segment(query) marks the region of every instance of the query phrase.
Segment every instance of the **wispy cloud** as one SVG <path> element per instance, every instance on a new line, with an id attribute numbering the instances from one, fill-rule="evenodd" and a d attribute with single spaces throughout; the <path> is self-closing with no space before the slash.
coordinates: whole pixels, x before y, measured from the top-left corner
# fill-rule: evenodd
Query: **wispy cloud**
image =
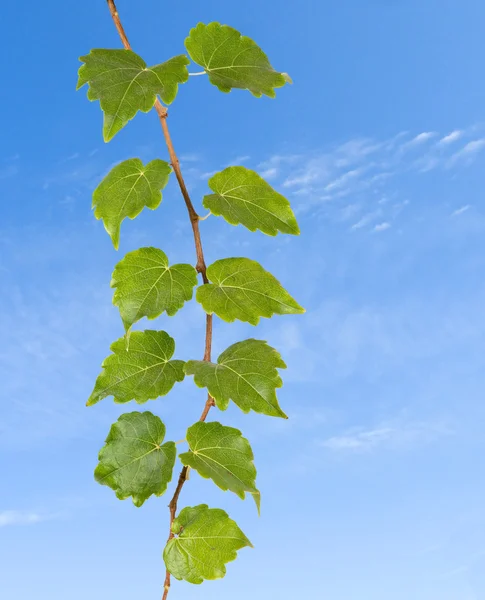
<path id="1" fill-rule="evenodd" d="M 382 423 L 371 429 L 355 428 L 347 431 L 341 435 L 334 436 L 318 442 L 320 446 L 335 452 L 343 452 L 366 453 L 381 448 L 405 449 L 432 442 L 446 436 L 453 435 L 453 430 L 443 422 L 398 422 L 396 423 Z"/>
<path id="2" fill-rule="evenodd" d="M 374 231 L 377 232 L 381 232 L 387 230 L 391 227 L 391 224 L 388 222 L 381 222 L 383 223 L 376 224 L 374 228 Z"/>
<path id="3" fill-rule="evenodd" d="M 231 164 L 238 165 L 245 163 L 246 163 L 252 158 L 248 155 L 242 155 L 235 157 Z"/>
<path id="4" fill-rule="evenodd" d="M 471 207 L 472 206 L 468 204 L 461 207 L 452 212 L 451 216 L 456 217 L 454 216 L 458 216 L 464 213 L 470 209 Z"/>
<path id="5" fill-rule="evenodd" d="M 0 527 L 27 525 L 33 525 L 41 522 L 59 518 L 60 514 L 50 514 L 33 511 L 15 510 L 4 510 L 0 512 Z"/>
<path id="6" fill-rule="evenodd" d="M 274 179 L 278 176 L 278 168 L 274 167 L 266 169 L 260 173 L 261 177 L 262 177 L 269 180 Z"/>
<path id="7" fill-rule="evenodd" d="M 333 214 L 333 220 L 342 222 L 349 218 L 349 210 L 354 216 L 363 213 L 351 229 L 369 232 L 381 231 L 392 226 L 397 216 L 394 210 L 378 211 L 375 205 L 392 207 L 391 198 L 401 189 L 403 177 L 424 176 L 431 171 L 458 168 L 476 158 L 485 145 L 485 139 L 465 140 L 471 135 L 477 135 L 477 128 L 456 129 L 444 134 L 433 131 L 424 131 L 413 136 L 407 132 L 401 132 L 387 139 L 357 138 L 329 147 L 323 152 L 287 155 L 277 154 L 258 164 L 259 173 L 271 181 L 276 188 L 281 187 L 288 196 L 293 196 L 293 204 L 297 213 L 313 212 L 324 213 L 326 217 Z M 331 208 L 336 202 L 350 198 L 349 209 Z M 381 229 L 373 222 L 380 216 L 386 225 Z M 406 204 L 401 203 L 399 214 Z M 399 181 L 399 186 L 392 181 Z"/>
<path id="8" fill-rule="evenodd" d="M 270 173 L 270 177 L 273 178 L 277 177 L 281 172 L 290 166 L 298 163 L 301 158 L 299 155 L 295 155 L 291 154 L 287 155 L 281 155 L 277 154 L 279 155 L 274 155 L 269 158 L 258 164 L 258 169 L 263 172 Z"/>
<path id="9" fill-rule="evenodd" d="M 358 221 L 351 226 L 352 231 L 353 230 L 357 230 L 362 228 L 379 218 L 381 214 L 381 213 L 380 209 L 376 211 L 372 212 L 365 215 Z"/>
<path id="10" fill-rule="evenodd" d="M 433 138 L 437 136 L 437 132 L 422 132 L 410 140 L 401 145 L 400 150 L 402 152 L 406 152 L 406 151 L 426 143 Z"/>
<path id="11" fill-rule="evenodd" d="M 196 162 L 200 161 L 200 155 L 199 155 L 195 153 L 185 153 L 187 154 L 182 154 L 180 157 L 180 161 L 185 163 L 192 162 Z"/>
<path id="12" fill-rule="evenodd" d="M 451 156 L 447 163 L 447 167 L 450 168 L 454 166 L 458 163 L 462 163 L 469 164 L 474 160 L 479 152 L 485 148 L 485 138 L 469 141 L 464 147 Z"/>
<path id="13" fill-rule="evenodd" d="M 455 130 L 450 133 L 446 135 L 439 140 L 438 145 L 443 146 L 454 143 L 455 142 L 460 139 L 463 135 L 463 131 L 459 130 Z"/>

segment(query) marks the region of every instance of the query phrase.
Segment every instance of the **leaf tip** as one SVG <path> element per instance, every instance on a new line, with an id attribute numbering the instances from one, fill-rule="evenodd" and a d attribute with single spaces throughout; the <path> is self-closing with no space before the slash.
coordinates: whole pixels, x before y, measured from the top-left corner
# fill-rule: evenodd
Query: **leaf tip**
<path id="1" fill-rule="evenodd" d="M 94 405 L 99 401 L 99 397 L 92 395 L 88 398 L 88 399 L 85 405 L 87 407 L 93 406 Z"/>
<path id="2" fill-rule="evenodd" d="M 257 508 L 258 515 L 260 518 L 261 514 L 261 495 L 259 491 L 256 492 L 250 494 L 252 495 L 252 496 Z"/>

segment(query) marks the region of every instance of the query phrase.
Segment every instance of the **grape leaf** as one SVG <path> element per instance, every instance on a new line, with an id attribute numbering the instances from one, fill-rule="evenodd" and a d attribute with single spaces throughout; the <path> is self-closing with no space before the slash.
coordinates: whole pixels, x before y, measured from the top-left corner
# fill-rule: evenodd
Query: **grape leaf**
<path id="1" fill-rule="evenodd" d="M 133 412 L 120 415 L 119 420 L 112 425 L 104 447 L 99 452 L 99 463 L 95 470 L 95 477 L 96 481 L 113 489 L 119 499 L 123 500 L 131 496 L 135 505 L 139 507 L 152 495 L 161 496 L 166 490 L 171 479 L 176 456 L 175 442 L 167 442 L 162 445 L 165 434 L 165 426 L 161 420 L 150 412 Z"/>
<path id="2" fill-rule="evenodd" d="M 226 410 L 231 399 L 243 412 L 247 413 L 251 410 L 265 415 L 288 418 L 280 407 L 276 395 L 276 388 L 282 387 L 282 381 L 276 368 L 287 368 L 279 353 L 264 341 L 251 339 L 232 344 L 218 357 L 217 364 L 210 362 L 191 360 L 185 364 L 185 374 L 194 376 L 194 381 L 197 386 L 206 388 L 220 410 Z"/>
<path id="3" fill-rule="evenodd" d="M 195 268 L 188 264 L 176 264 L 169 267 L 167 256 L 161 250 L 151 247 L 147 247 L 130 252 L 116 265 L 112 276 L 111 287 L 116 288 L 113 299 L 114 305 L 118 306 L 126 331 L 135 323 L 145 316 L 152 320 L 165 311 L 172 317 L 193 295 L 193 289 L 197 284 L 197 274 Z"/>
<path id="4" fill-rule="evenodd" d="M 221 216 L 232 225 L 242 224 L 251 231 L 259 229 L 264 233 L 273 236 L 280 232 L 295 235 L 299 235 L 299 228 L 293 212 L 287 199 L 276 191 L 261 177 L 256 172 L 241 166 L 235 166 L 227 168 L 211 177 L 208 182 L 209 187 L 216 193 L 204 196 L 203 205 L 217 216 Z"/>
<path id="5" fill-rule="evenodd" d="M 256 325 L 261 317 L 269 318 L 274 314 L 298 314 L 306 311 L 288 294 L 275 277 L 265 270 L 258 262 L 245 258 L 228 258 L 218 260 L 207 268 L 207 277 L 212 283 L 203 285 L 198 288 L 196 295 L 197 300 L 208 314 L 214 313 L 226 322 L 232 322 L 237 319 Z"/>
<path id="6" fill-rule="evenodd" d="M 178 455 L 183 464 L 196 470 L 202 477 L 211 479 L 224 491 L 230 490 L 244 500 L 246 491 L 252 494 L 259 510 L 260 493 L 255 486 L 256 471 L 253 461 L 254 456 L 248 440 L 244 438 L 239 430 L 231 427 L 224 426 L 216 422 L 197 422 L 187 430 L 186 439 L 191 451 Z"/>
<path id="7" fill-rule="evenodd" d="M 288 74 L 275 71 L 271 65 L 266 55 L 251 38 L 242 35 L 236 30 L 231 27 L 215 22 L 207 24 L 200 23 L 190 31 L 189 37 L 185 39 L 185 46 L 192 60 L 203 67 L 209 77 L 210 82 L 223 92 L 230 92 L 232 88 L 247 89 L 256 97 L 260 97 L 264 94 L 272 98 L 276 97 L 275 89 L 283 86 L 287 83 L 291 83 L 291 79 Z"/>
<path id="8" fill-rule="evenodd" d="M 124 337 L 117 340 L 111 346 L 112 354 L 105 359 L 102 364 L 103 370 L 96 380 L 95 387 L 87 402 L 87 406 L 94 405 L 105 397 L 113 396 L 116 403 L 124 403 L 134 400 L 140 404 L 168 393 L 176 382 L 184 380 L 184 361 L 178 360 L 170 360 L 173 355 L 175 347 L 175 342 L 165 331 L 132 331 L 128 347 Z"/>
<path id="9" fill-rule="evenodd" d="M 225 564 L 237 558 L 237 551 L 247 546 L 252 547 L 251 543 L 234 521 L 229 518 L 226 512 L 220 509 L 211 509 L 206 505 L 202 504 L 194 507 L 185 507 L 173 522 L 171 530 L 177 536 L 169 541 L 164 550 L 163 556 L 167 570 L 177 579 L 187 581 L 194 584 L 199 584 L 206 580 L 214 580 L 224 577 L 226 573 Z"/>
<path id="10" fill-rule="evenodd" d="M 132 51 L 124 49 L 92 49 L 89 54 L 81 57 L 80 61 L 85 63 L 79 68 L 77 90 L 88 83 L 89 87 L 87 96 L 89 100 L 100 100 L 100 106 L 104 113 L 103 137 L 106 143 L 110 140 L 140 111 L 147 112 L 151 110 L 158 94 L 165 104 L 170 104 L 176 97 L 179 83 L 185 83 L 188 79 L 187 65 L 191 61 L 184 55 L 176 56 L 163 63 L 148 68 L 142 58 Z"/>
<path id="11" fill-rule="evenodd" d="M 106 230 L 111 237 L 114 247 L 118 250 L 121 223 L 127 217 L 133 219 L 142 211 L 145 206 L 153 210 L 159 206 L 162 198 L 161 190 L 166 186 L 172 169 L 167 162 L 157 159 L 144 165 L 140 159 L 135 158 L 126 160 L 115 166 L 96 188 L 93 194 L 92 208 L 97 219 L 102 219 Z"/>

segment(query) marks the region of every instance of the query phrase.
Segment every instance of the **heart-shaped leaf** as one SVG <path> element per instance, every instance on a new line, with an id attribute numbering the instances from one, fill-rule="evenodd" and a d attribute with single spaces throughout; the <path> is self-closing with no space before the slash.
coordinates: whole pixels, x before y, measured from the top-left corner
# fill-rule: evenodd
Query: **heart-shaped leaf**
<path id="1" fill-rule="evenodd" d="M 177 264 L 169 266 L 168 258 L 163 251 L 152 247 L 148 247 L 129 252 L 116 266 L 112 276 L 111 287 L 115 289 L 113 303 L 118 307 L 126 330 L 143 317 L 153 319 L 165 312 L 171 317 L 182 307 L 184 303 L 192 298 L 194 288 L 197 284 L 197 274 L 195 268 L 188 264 Z"/>
<path id="2" fill-rule="evenodd" d="M 287 199 L 276 191 L 261 177 L 256 172 L 241 166 L 234 166 L 227 168 L 211 177 L 208 182 L 209 187 L 213 190 L 215 194 L 206 195 L 203 200 L 203 205 L 217 216 L 221 216 L 232 225 L 242 224 L 251 231 L 261 230 L 265 234 L 274 236 L 279 232 L 288 234 L 299 235 L 299 229 L 296 219 Z"/>
<path id="3" fill-rule="evenodd" d="M 156 210 L 162 199 L 161 190 L 167 185 L 172 169 L 167 162 L 156 159 L 144 165 L 140 159 L 134 158 L 126 160 L 115 166 L 96 188 L 93 194 L 92 206 L 97 219 L 102 219 L 105 228 L 112 240 L 114 247 L 118 250 L 121 223 L 126 218 L 134 219 L 146 207 Z"/>
<path id="4" fill-rule="evenodd" d="M 112 139 L 139 111 L 148 112 L 154 106 L 157 94 L 165 104 L 170 104 L 175 99 L 178 89 L 178 84 L 186 82 L 188 78 L 187 65 L 189 61 L 185 55 L 176 56 L 163 63 L 148 68 L 142 58 L 132 51 L 124 49 L 92 49 L 89 54 L 79 58 L 84 64 L 79 68 L 77 89 L 89 83 L 88 100 L 99 100 L 104 114 L 103 137 L 106 142 Z"/>
<path id="5" fill-rule="evenodd" d="M 287 83 L 291 83 L 291 79 L 288 74 L 275 71 L 271 65 L 266 55 L 256 43 L 250 38 L 242 35 L 236 30 L 231 27 L 215 22 L 207 24 L 200 23 L 190 31 L 189 37 L 185 41 L 185 46 L 192 60 L 203 67 L 209 76 L 210 82 L 224 92 L 229 92 L 232 88 L 247 89 L 256 97 L 260 97 L 264 94 L 270 97 L 275 97 L 275 89 L 283 86 Z"/>
<path id="6" fill-rule="evenodd" d="M 171 531 L 177 536 L 170 540 L 166 546 L 163 555 L 166 567 L 175 578 L 195 584 L 199 584 L 206 580 L 214 580 L 224 577 L 226 573 L 225 564 L 236 559 L 238 550 L 247 546 L 252 547 L 251 543 L 234 521 L 229 518 L 226 512 L 220 509 L 211 509 L 206 505 L 202 504 L 197 506 L 184 508 L 173 522 Z"/>
<path id="7" fill-rule="evenodd" d="M 210 265 L 207 270 L 207 276 L 211 283 L 200 286 L 197 291 L 196 298 L 208 314 L 214 313 L 225 321 L 232 322 L 237 319 L 256 325 L 261 317 L 269 318 L 274 314 L 299 314 L 305 311 L 290 295 L 281 285 L 275 277 L 268 272 L 257 262 L 246 258 L 228 258 L 219 260 Z"/>
<path id="8" fill-rule="evenodd" d="M 112 425 L 104 447 L 99 452 L 99 463 L 95 470 L 95 478 L 100 484 L 109 486 L 116 492 L 116 496 L 122 500 L 131 496 L 135 505 L 139 507 L 152 495 L 160 496 L 166 491 L 168 484 L 171 480 L 176 456 L 175 442 L 167 442 L 162 445 L 165 435 L 165 426 L 161 420 L 150 412 L 133 412 L 121 415 L 117 421 Z"/>
<path id="9" fill-rule="evenodd" d="M 271 416 L 287 418 L 285 414 L 280 408 L 276 395 L 276 389 L 282 386 L 282 381 L 276 368 L 287 368 L 279 353 L 264 341 L 249 339 L 233 344 L 218 357 L 217 364 L 211 362 L 190 360 L 185 365 L 185 374 L 194 376 L 194 380 L 197 386 L 207 388 L 209 393 L 215 401 L 219 409 L 226 410 L 231 399 L 246 413 L 252 410 L 259 413 Z"/>
<path id="10" fill-rule="evenodd" d="M 253 461 L 254 456 L 248 440 L 244 438 L 239 430 L 216 422 L 197 422 L 188 429 L 186 438 L 190 451 L 179 455 L 181 463 L 194 469 L 203 477 L 212 479 L 223 491 L 229 490 L 238 495 L 241 499 L 245 499 L 245 492 L 252 494 L 259 511 L 260 494 L 255 485 L 256 471 Z"/>
<path id="11" fill-rule="evenodd" d="M 111 345 L 112 354 L 104 360 L 102 366 L 103 370 L 96 380 L 95 387 L 87 402 L 88 406 L 94 405 L 105 397 L 114 396 L 114 401 L 118 403 L 124 403 L 134 400 L 140 404 L 168 393 L 176 382 L 184 380 L 184 362 L 180 360 L 171 360 L 175 349 L 175 342 L 165 331 L 132 331 L 128 345 L 125 337 L 119 339 Z"/>

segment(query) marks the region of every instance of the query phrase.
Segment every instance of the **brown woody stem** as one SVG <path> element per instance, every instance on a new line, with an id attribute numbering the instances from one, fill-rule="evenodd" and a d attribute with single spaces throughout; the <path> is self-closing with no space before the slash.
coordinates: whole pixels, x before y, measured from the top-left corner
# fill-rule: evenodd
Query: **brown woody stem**
<path id="1" fill-rule="evenodd" d="M 201 275 L 204 284 L 209 283 L 207 276 L 202 244 L 199 228 L 199 222 L 200 218 L 193 205 L 182 174 L 179 161 L 174 149 L 167 123 L 168 110 L 156 98 L 155 109 L 159 118 L 173 169 L 188 212 L 192 228 L 197 260 L 196 269 Z M 168 542 L 174 537 L 171 527 L 176 516 L 178 500 L 183 486 L 187 479 L 188 467 L 183 467 L 178 479 L 177 487 L 169 504 L 170 524 Z M 132 49 L 121 22 L 114 0 L 106 0 L 114 23 L 125 49 Z M 206 314 L 206 321 L 205 347 L 203 360 L 211 361 L 212 329 L 213 320 L 212 315 Z M 199 420 L 204 422 L 211 408 L 216 405 L 213 399 L 209 394 Z M 167 569 L 162 600 L 166 600 L 170 589 L 170 573 Z"/>

